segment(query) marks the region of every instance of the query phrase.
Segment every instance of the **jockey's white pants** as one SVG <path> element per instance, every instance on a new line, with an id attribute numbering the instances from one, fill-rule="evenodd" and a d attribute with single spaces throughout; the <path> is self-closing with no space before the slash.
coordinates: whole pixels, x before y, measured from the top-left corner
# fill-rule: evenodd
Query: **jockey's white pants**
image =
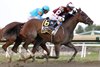
<path id="1" fill-rule="evenodd" d="M 53 13 L 52 14 L 49 18 L 52 20 L 57 20 L 57 24 L 60 24 L 58 17 L 60 16 L 58 16 Z"/>

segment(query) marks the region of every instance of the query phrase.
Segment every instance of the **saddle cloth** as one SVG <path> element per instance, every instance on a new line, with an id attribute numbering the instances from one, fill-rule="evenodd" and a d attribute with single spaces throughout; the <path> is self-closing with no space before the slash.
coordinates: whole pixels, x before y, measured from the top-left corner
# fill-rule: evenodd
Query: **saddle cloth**
<path id="1" fill-rule="evenodd" d="M 58 30 L 60 26 L 59 25 L 55 28 L 53 27 L 56 23 L 56 21 L 49 20 L 45 19 L 42 23 L 41 33 L 48 33 L 54 35 L 55 35 Z"/>

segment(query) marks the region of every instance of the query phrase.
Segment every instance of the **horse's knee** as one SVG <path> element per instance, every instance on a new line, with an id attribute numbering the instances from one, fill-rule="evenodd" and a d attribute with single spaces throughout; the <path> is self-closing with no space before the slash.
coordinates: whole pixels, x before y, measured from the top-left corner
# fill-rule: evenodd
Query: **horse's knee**
<path id="1" fill-rule="evenodd" d="M 5 51 L 7 51 L 7 48 L 4 44 L 2 47 L 4 50 Z"/>

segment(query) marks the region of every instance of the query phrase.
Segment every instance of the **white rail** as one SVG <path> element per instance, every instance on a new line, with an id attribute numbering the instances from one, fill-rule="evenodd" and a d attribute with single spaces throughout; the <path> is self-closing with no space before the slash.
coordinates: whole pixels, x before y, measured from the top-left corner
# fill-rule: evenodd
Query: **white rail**
<path id="1" fill-rule="evenodd" d="M 80 44 L 76 44 L 76 41 L 75 43 L 72 43 L 76 46 L 81 46 L 82 47 L 81 52 L 81 58 L 86 57 L 87 49 L 86 51 L 87 46 L 91 47 L 92 46 L 100 46 L 100 44 L 86 44 L 86 42 L 81 42 L 82 43 Z M 50 56 L 54 56 L 55 55 L 54 50 L 54 45 L 48 42 L 47 43 L 46 42 L 47 46 L 50 50 Z M 21 51 L 22 46 L 21 44 L 18 51 L 21 53 L 22 49 Z M 100 59 L 100 50 L 98 51 L 99 55 L 99 61 Z M 29 45 L 29 47 L 32 47 L 34 45 Z M 1 48 L 3 46 L 1 45 L 0 45 Z M 14 45 L 9 46 L 12 47 Z M 81 43 L 79 42 L 77 42 L 77 43 Z M 0 44 L 4 44 L 2 43 L 0 43 Z M 90 43 L 91 43 L 91 42 L 90 41 Z M 45 52 L 45 51 L 44 50 L 44 52 Z"/>
<path id="2" fill-rule="evenodd" d="M 86 42 L 81 42 L 81 44 L 76 44 L 72 43 L 76 46 L 81 46 L 82 47 L 81 52 L 81 58 L 86 57 L 87 50 L 86 50 L 89 45 L 89 47 L 94 46 L 100 46 L 100 44 L 86 44 Z M 54 45 L 52 43 L 51 46 L 49 42 L 47 46 L 52 49 L 49 50 L 51 51 L 50 54 L 52 57 L 54 54 Z M 100 59 L 100 50 L 98 51 L 99 53 L 99 61 Z M 79 42 L 78 41 L 78 43 L 79 43 Z"/>

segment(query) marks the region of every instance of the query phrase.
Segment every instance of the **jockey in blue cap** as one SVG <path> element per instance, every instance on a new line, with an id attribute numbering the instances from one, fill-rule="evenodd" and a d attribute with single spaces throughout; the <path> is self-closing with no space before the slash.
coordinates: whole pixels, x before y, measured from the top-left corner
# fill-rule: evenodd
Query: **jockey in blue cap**
<path id="1" fill-rule="evenodd" d="M 35 18 L 40 19 L 42 19 L 43 14 L 47 14 L 49 11 L 50 10 L 49 6 L 44 6 L 41 8 L 37 8 L 34 10 L 30 12 L 30 18 L 29 19 Z"/>

